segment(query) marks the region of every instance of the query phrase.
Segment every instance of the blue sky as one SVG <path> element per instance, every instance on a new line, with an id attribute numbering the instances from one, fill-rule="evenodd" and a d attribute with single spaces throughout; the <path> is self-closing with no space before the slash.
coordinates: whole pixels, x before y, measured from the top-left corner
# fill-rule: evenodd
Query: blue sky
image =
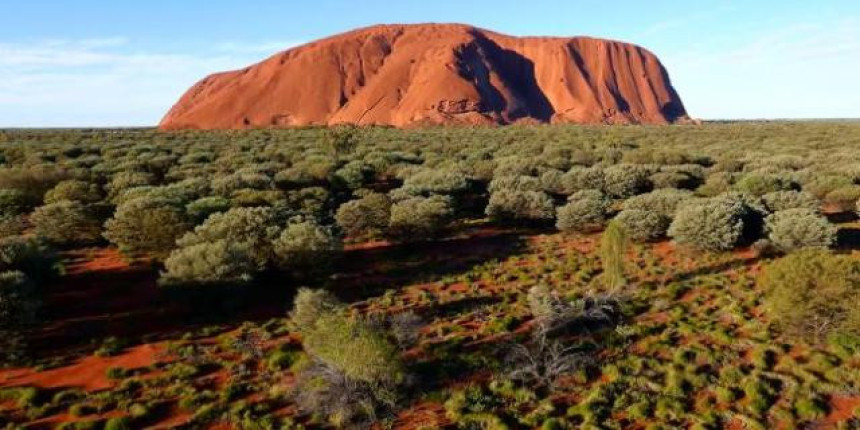
<path id="1" fill-rule="evenodd" d="M 0 31 L 0 127 L 154 125 L 184 90 L 208 73 L 242 67 L 288 47 L 354 28 L 380 23 L 461 22 L 516 35 L 589 35 L 633 42 L 652 50 L 664 63 L 691 116 L 702 118 L 785 118 L 860 117 L 860 0 L 702 1 L 496 0 L 383 1 L 379 0 L 252 1 L 128 0 L 0 0 L 4 16 Z"/>

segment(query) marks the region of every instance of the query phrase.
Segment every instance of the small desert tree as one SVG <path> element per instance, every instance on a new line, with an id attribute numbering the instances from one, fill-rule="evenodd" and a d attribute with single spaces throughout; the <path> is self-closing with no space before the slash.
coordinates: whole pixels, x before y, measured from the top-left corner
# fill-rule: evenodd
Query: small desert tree
<path id="1" fill-rule="evenodd" d="M 272 242 L 281 233 L 281 228 L 277 225 L 279 220 L 278 215 L 273 209 L 264 207 L 255 207 L 253 208 L 234 208 L 222 213 L 214 213 L 203 223 L 177 240 L 177 246 L 186 247 L 203 243 L 212 243 L 223 240 L 238 248 L 243 248 L 246 255 L 251 258 L 255 265 L 261 270 L 269 266 L 273 258 Z"/>
<path id="2" fill-rule="evenodd" d="M 400 395 L 400 389 L 406 381 L 406 368 L 399 355 L 399 351 L 386 334 L 363 317 L 346 313 L 343 305 L 327 294 L 300 290 L 291 319 L 293 326 L 300 331 L 304 348 L 311 362 L 298 371 L 294 394 L 296 402 L 302 410 L 325 416 L 334 426 L 360 425 L 375 421 L 378 412 L 392 410 Z"/>
<path id="3" fill-rule="evenodd" d="M 788 209 L 771 214 L 766 220 L 766 229 L 769 239 L 776 247 L 785 252 L 792 251 L 802 248 L 828 248 L 836 242 L 837 228 L 825 218 L 814 211 L 809 209 Z"/>
<path id="4" fill-rule="evenodd" d="M 860 267 L 860 263 L 848 256 L 834 255 L 825 250 L 802 250 L 775 261 L 766 267 L 760 278 L 760 284 L 766 292 L 765 303 L 773 320 L 789 334 L 821 341 L 831 334 L 860 335 Z"/>
<path id="5" fill-rule="evenodd" d="M 775 212 L 790 209 L 806 209 L 815 211 L 819 211 L 821 206 L 821 201 L 811 194 L 803 191 L 775 191 L 777 192 L 768 193 L 762 196 L 764 204 L 768 211 Z"/>
<path id="6" fill-rule="evenodd" d="M 327 269 L 336 252 L 342 249 L 342 244 L 339 238 L 332 233 L 331 229 L 321 226 L 313 220 L 290 223 L 273 243 L 274 254 L 280 267 L 296 271 L 309 271 L 318 272 Z"/>
<path id="7" fill-rule="evenodd" d="M 379 193 L 369 193 L 359 199 L 350 201 L 341 205 L 338 209 L 335 217 L 338 225 L 351 237 L 374 236 L 382 234 L 388 227 L 391 209 L 391 201 L 387 195 Z"/>
<path id="8" fill-rule="evenodd" d="M 414 241 L 434 238 L 440 235 L 450 223 L 453 216 L 453 211 L 450 198 L 446 196 L 435 195 L 430 197 L 414 197 L 395 203 L 391 208 L 389 226 L 389 234 L 397 239 Z"/>
<path id="9" fill-rule="evenodd" d="M 582 190 L 572 195 L 567 204 L 558 208 L 556 218 L 556 227 L 563 232 L 568 232 L 585 231 L 594 228 L 600 227 L 606 222 L 606 218 L 611 206 L 611 200 L 598 190 Z"/>
<path id="10" fill-rule="evenodd" d="M 220 240 L 213 242 L 204 242 L 187 246 L 174 250 L 164 262 L 165 268 L 158 282 L 164 286 L 188 286 L 222 284 L 242 284 L 250 282 L 256 272 L 256 266 L 243 248 L 224 240 Z"/>
<path id="11" fill-rule="evenodd" d="M 552 198 L 543 191 L 524 191 L 508 189 L 501 189 L 492 193 L 485 211 L 486 215 L 495 220 L 503 222 L 544 222 L 552 220 L 555 215 L 555 207 Z"/>
<path id="12" fill-rule="evenodd" d="M 36 234 L 54 243 L 62 245 L 77 244 L 86 244 L 98 241 L 101 237 L 102 228 L 101 222 L 91 209 L 78 201 L 62 200 L 55 203 L 48 204 L 38 208 L 31 214 L 30 219 L 35 228 Z"/>
<path id="13" fill-rule="evenodd" d="M 84 181 L 71 179 L 59 182 L 56 186 L 47 192 L 44 197 L 45 204 L 55 203 L 63 201 L 75 201 L 83 203 L 94 203 L 98 202 L 102 199 L 102 195 L 98 185 Z"/>
<path id="14" fill-rule="evenodd" d="M 744 235 L 744 218 L 747 210 L 743 202 L 734 199 L 720 198 L 714 198 L 703 202 L 699 202 L 680 208 L 668 230 L 668 235 L 680 244 L 704 251 L 722 251 L 729 250 L 735 247 Z"/>
<path id="15" fill-rule="evenodd" d="M 633 209 L 625 209 L 614 218 L 613 222 L 623 229 L 626 235 L 632 240 L 638 242 L 644 242 L 656 240 L 664 236 L 671 221 L 670 218 L 656 212 Z"/>
<path id="16" fill-rule="evenodd" d="M 113 216 L 105 225 L 105 237 L 125 252 L 146 252 L 160 259 L 166 258 L 172 249 L 176 248 L 176 240 L 191 228 L 183 206 L 174 201 L 160 198 L 140 197 L 126 202 L 118 206 Z"/>
<path id="17" fill-rule="evenodd" d="M 602 280 L 605 287 L 611 292 L 616 292 L 626 285 L 625 270 L 625 266 L 624 261 L 628 238 L 623 227 L 615 222 L 610 222 L 606 229 L 602 235 L 600 245 L 600 255 L 603 268 Z"/>

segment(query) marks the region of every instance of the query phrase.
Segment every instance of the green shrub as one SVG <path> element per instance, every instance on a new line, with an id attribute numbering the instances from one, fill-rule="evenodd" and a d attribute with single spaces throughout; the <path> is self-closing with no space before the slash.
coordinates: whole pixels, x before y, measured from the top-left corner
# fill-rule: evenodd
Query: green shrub
<path id="1" fill-rule="evenodd" d="M 186 205 L 186 210 L 189 217 L 196 223 L 202 223 L 212 214 L 225 212 L 230 209 L 231 205 L 230 201 L 225 198 L 217 196 L 210 196 L 198 199 Z"/>
<path id="2" fill-rule="evenodd" d="M 656 240 L 664 236 L 671 222 L 671 219 L 655 212 L 633 209 L 625 209 L 618 214 L 614 219 L 618 226 L 623 229 L 629 238 L 634 241 L 641 242 Z"/>
<path id="3" fill-rule="evenodd" d="M 107 420 L 104 425 L 104 430 L 128 430 L 132 429 L 132 424 L 130 418 L 126 417 L 114 417 Z"/>
<path id="4" fill-rule="evenodd" d="M 309 355 L 331 367 L 342 371 L 348 378 L 369 383 L 387 383 L 400 382 L 403 375 L 403 369 L 397 349 L 380 333 L 364 322 L 354 317 L 347 317 L 339 313 L 323 315 L 317 320 L 307 336 L 303 338 L 303 344 Z"/>
<path id="5" fill-rule="evenodd" d="M 345 203 L 338 208 L 336 215 L 337 224 L 351 237 L 376 236 L 381 234 L 386 231 L 389 223 L 391 208 L 391 202 L 387 195 L 379 193 L 368 193 L 359 199 L 350 201 Z"/>
<path id="6" fill-rule="evenodd" d="M 820 211 L 821 202 L 812 194 L 802 191 L 778 191 L 762 195 L 762 199 L 768 211 L 775 212 L 790 209 L 807 209 L 815 211 Z"/>
<path id="7" fill-rule="evenodd" d="M 325 290 L 319 289 L 300 288 L 294 300 L 294 305 L 293 309 L 290 313 L 290 324 L 291 330 L 295 331 L 303 336 L 308 336 L 317 320 L 323 315 L 342 311 L 343 306 L 331 293 Z"/>
<path id="8" fill-rule="evenodd" d="M 152 174 L 147 172 L 131 171 L 122 171 L 114 174 L 110 181 L 106 186 L 109 196 L 111 200 L 121 195 L 125 191 L 133 188 L 145 186 L 156 185 L 157 182 L 156 177 Z"/>
<path id="9" fill-rule="evenodd" d="M 21 271 L 31 280 L 37 284 L 41 284 L 59 274 L 61 268 L 57 254 L 42 242 L 34 238 L 21 236 L 12 236 L 0 240 L 0 272 L 11 271 Z"/>
<path id="10" fill-rule="evenodd" d="M 677 213 L 668 230 L 668 235 L 677 243 L 697 249 L 708 251 L 723 251 L 732 249 L 738 244 L 744 233 L 744 220 L 747 210 L 742 202 L 736 200 L 724 198 L 714 198 L 705 201 L 683 206 Z"/>
<path id="11" fill-rule="evenodd" d="M 855 206 L 856 202 L 860 199 L 860 186 L 853 185 L 846 187 L 842 187 L 835 189 L 827 194 L 824 198 L 824 202 L 829 205 L 830 205 L 839 210 L 845 211 L 852 210 Z"/>
<path id="12" fill-rule="evenodd" d="M 668 189 L 659 189 L 651 192 L 631 197 L 623 202 L 623 210 L 637 210 L 655 213 L 672 219 L 680 206 L 689 202 L 694 198 L 692 193 L 686 190 Z"/>
<path id="13" fill-rule="evenodd" d="M 41 305 L 41 301 L 37 295 L 35 287 L 24 273 L 16 270 L 0 272 L 0 329 L 4 329 L 21 327 L 35 322 L 37 312 Z"/>
<path id="14" fill-rule="evenodd" d="M 464 194 L 470 189 L 471 185 L 469 180 L 463 173 L 449 169 L 428 169 L 416 173 L 406 178 L 399 192 L 407 196 L 422 196 L 427 197 L 438 194 L 444 195 L 457 196 Z"/>
<path id="15" fill-rule="evenodd" d="M 376 421 L 376 411 L 382 409 L 391 410 L 398 400 L 400 388 L 405 380 L 405 368 L 399 356 L 399 351 L 388 339 L 386 335 L 359 316 L 348 316 L 343 312 L 330 312 L 320 315 L 303 335 L 303 345 L 311 360 L 311 364 L 298 372 L 296 386 L 296 402 L 302 410 L 323 415 L 336 426 L 341 427 L 357 422 L 366 423 Z"/>
<path id="16" fill-rule="evenodd" d="M 446 229 L 453 217 L 453 211 L 450 197 L 437 195 L 430 197 L 414 197 L 395 203 L 391 208 L 388 234 L 395 238 L 403 240 L 419 240 L 437 237 Z"/>
<path id="17" fill-rule="evenodd" d="M 24 192 L 16 189 L 0 189 L 0 213 L 4 216 L 15 216 L 24 214 L 30 210 L 35 204 L 28 201 L 27 196 Z"/>
<path id="18" fill-rule="evenodd" d="M 839 188 L 850 187 L 854 185 L 852 179 L 848 177 L 840 175 L 816 175 L 812 180 L 803 184 L 802 189 L 810 193 L 819 199 L 823 199 L 831 192 Z"/>
<path id="19" fill-rule="evenodd" d="M 584 190 L 576 193 L 571 196 L 568 203 L 558 208 L 556 218 L 556 226 L 559 230 L 564 232 L 583 231 L 601 227 L 606 221 L 607 215 L 611 206 L 611 200 L 606 197 L 600 192 L 596 190 Z"/>
<path id="20" fill-rule="evenodd" d="M 267 267 L 273 259 L 272 241 L 277 238 L 281 231 L 278 214 L 272 208 L 256 207 L 254 208 L 232 208 L 226 212 L 213 214 L 203 223 L 177 240 L 176 244 L 182 247 L 188 247 L 205 243 L 214 243 L 222 240 L 227 242 L 233 252 L 242 252 L 261 270 Z"/>
<path id="21" fill-rule="evenodd" d="M 25 211 L 42 203 L 45 193 L 63 180 L 68 179 L 69 173 L 57 166 L 28 166 L 26 167 L 8 167 L 0 168 L 0 190 L 16 190 L 20 193 L 13 198 L 25 204 Z M 0 192 L 0 212 L 6 207 L 3 196 L 4 192 Z"/>
<path id="22" fill-rule="evenodd" d="M 592 189 L 595 190 L 603 190 L 605 186 L 605 182 L 604 173 L 602 169 L 594 167 L 590 168 L 575 166 L 565 173 L 561 179 L 561 183 L 563 188 L 564 194 L 573 194 L 580 191 Z"/>
<path id="23" fill-rule="evenodd" d="M 63 201 L 74 201 L 86 204 L 95 203 L 102 200 L 102 195 L 98 185 L 80 180 L 63 180 L 45 194 L 44 199 L 45 204 L 57 203 Z"/>
<path id="24" fill-rule="evenodd" d="M 549 221 L 555 217 L 555 207 L 552 198 L 543 191 L 521 191 L 509 189 L 502 189 L 492 193 L 485 211 L 486 215 L 492 219 L 500 222 Z"/>
<path id="25" fill-rule="evenodd" d="M 101 222 L 92 209 L 77 201 L 64 200 L 56 203 L 47 204 L 36 209 L 30 216 L 30 220 L 34 227 L 37 235 L 46 239 L 51 242 L 62 245 L 83 244 L 88 244 L 96 242 L 101 238 Z"/>
<path id="26" fill-rule="evenodd" d="M 769 238 L 774 245 L 784 252 L 793 251 L 802 248 L 827 248 L 833 245 L 836 240 L 837 228 L 824 217 L 809 209 L 789 209 L 779 211 L 767 217 L 766 222 L 766 230 Z"/>
<path id="27" fill-rule="evenodd" d="M 146 252 L 159 259 L 166 258 L 170 251 L 176 247 L 176 240 L 189 230 L 191 226 L 182 206 L 174 201 L 158 198 L 141 197 L 136 199 L 130 200 L 118 206 L 112 218 L 106 222 L 104 236 L 125 252 Z"/>
<path id="28" fill-rule="evenodd" d="M 640 166 L 620 164 L 603 169 L 605 183 L 603 189 L 608 195 L 618 198 L 627 198 L 645 192 L 651 185 L 648 179 L 648 171 Z"/>
<path id="29" fill-rule="evenodd" d="M 0 214 L 0 239 L 12 236 L 17 236 L 23 234 L 27 227 L 26 223 L 25 216 L 18 216 L 4 215 Z"/>
<path id="30" fill-rule="evenodd" d="M 273 243 L 273 249 L 280 267 L 293 270 L 306 271 L 313 269 L 317 271 L 326 269 L 329 265 L 336 252 L 342 250 L 342 243 L 332 232 L 330 228 L 323 227 L 313 221 L 291 222 Z"/>
<path id="31" fill-rule="evenodd" d="M 768 265 L 760 277 L 760 284 L 765 292 L 765 303 L 772 319 L 788 333 L 797 336 L 811 336 L 819 341 L 832 334 L 860 335 L 860 309 L 856 305 L 860 299 L 860 263 L 848 256 L 835 255 L 823 250 L 803 250 L 789 255 Z"/>
<path id="32" fill-rule="evenodd" d="M 754 172 L 746 174 L 738 182 L 734 184 L 734 188 L 738 191 L 756 196 L 760 196 L 773 192 L 789 190 L 793 188 L 794 184 L 782 176 L 768 173 Z"/>
<path id="33" fill-rule="evenodd" d="M 705 183 L 696 189 L 696 194 L 707 197 L 713 197 L 727 192 L 732 189 L 734 182 L 734 174 L 727 172 L 722 172 L 718 171 L 713 173 L 706 178 Z"/>
<path id="34" fill-rule="evenodd" d="M 250 282 L 259 268 L 247 253 L 245 247 L 239 246 L 226 240 L 218 240 L 213 242 L 204 242 L 182 247 L 173 251 L 164 262 L 165 269 L 161 274 L 159 284 L 166 286 L 214 284 L 242 284 Z"/>

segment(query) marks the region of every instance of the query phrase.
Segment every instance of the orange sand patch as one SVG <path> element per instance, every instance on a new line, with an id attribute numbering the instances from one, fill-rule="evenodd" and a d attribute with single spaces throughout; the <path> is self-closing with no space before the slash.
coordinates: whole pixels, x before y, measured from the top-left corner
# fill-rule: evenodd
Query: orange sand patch
<path id="1" fill-rule="evenodd" d="M 164 350 L 164 346 L 159 344 L 147 344 L 130 348 L 117 356 L 107 357 L 88 356 L 71 365 L 37 372 L 32 369 L 13 369 L 0 371 L 0 386 L 34 386 L 47 389 L 72 387 L 81 388 L 88 391 L 98 391 L 112 387 L 115 383 L 106 377 L 107 370 L 116 367 L 131 369 L 146 367 L 156 362 L 157 358 Z"/>

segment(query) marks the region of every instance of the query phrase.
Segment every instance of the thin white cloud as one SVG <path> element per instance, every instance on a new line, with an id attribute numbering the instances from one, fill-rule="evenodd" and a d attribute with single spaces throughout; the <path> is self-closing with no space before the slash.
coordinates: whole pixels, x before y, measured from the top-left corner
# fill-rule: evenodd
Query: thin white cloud
<path id="1" fill-rule="evenodd" d="M 47 40 L 13 43 L 0 43 L 0 127 L 154 125 L 185 90 L 198 80 L 211 73 L 239 68 L 260 60 L 267 54 L 283 50 L 285 46 L 275 47 L 274 43 L 256 45 L 256 49 L 247 49 L 253 45 L 230 44 L 226 43 L 217 46 L 234 46 L 234 50 L 216 49 L 201 53 L 148 52 L 135 50 L 134 45 L 124 38 L 114 38 L 71 40 Z"/>

